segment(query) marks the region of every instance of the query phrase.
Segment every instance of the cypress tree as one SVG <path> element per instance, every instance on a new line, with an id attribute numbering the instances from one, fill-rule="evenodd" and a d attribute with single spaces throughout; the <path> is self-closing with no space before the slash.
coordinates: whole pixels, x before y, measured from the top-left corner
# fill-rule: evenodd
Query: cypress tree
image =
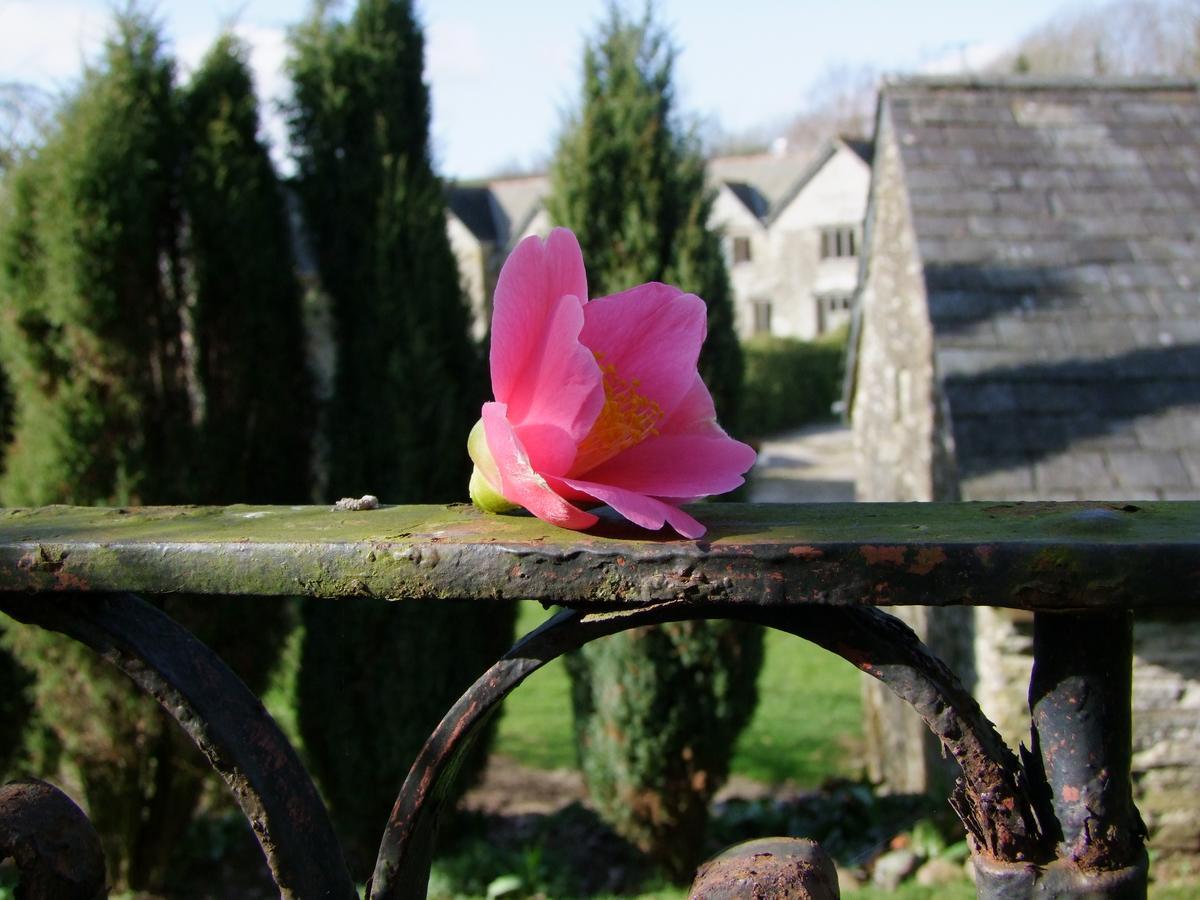
<path id="1" fill-rule="evenodd" d="M 23 748 L 23 736 L 32 711 L 32 703 L 26 694 L 32 683 L 32 676 L 7 649 L 5 629 L 0 621 L 0 721 L 6 724 L 0 732 L 0 780 L 6 780 Z M 12 168 L 16 157 L 5 148 L 0 148 L 0 316 L 4 311 L 3 297 L 9 288 L 11 271 L 24 254 L 31 224 L 27 199 L 29 178 L 12 175 L 5 179 L 5 172 Z M 11 388 L 5 371 L 0 366 L 0 477 L 3 473 L 3 458 L 11 438 L 12 414 Z M 0 319 L 0 336 L 11 328 L 5 317 Z"/>
<path id="2" fill-rule="evenodd" d="M 429 161 L 429 97 L 423 79 L 423 36 L 409 0 L 361 0 L 347 22 L 333 18 L 329 3 L 318 3 L 306 24 L 293 33 L 290 66 L 294 87 L 290 125 L 297 166 L 296 186 L 323 288 L 331 302 L 337 365 L 329 422 L 329 483 L 334 497 L 372 492 L 388 503 L 443 502 L 465 498 L 470 466 L 464 444 L 486 390 L 479 351 L 469 339 L 467 310 L 446 232 L 443 188 Z M 306 603 L 297 715 L 311 767 L 327 797 L 352 870 L 365 875 L 372 863 L 391 804 L 420 746 L 455 699 L 511 642 L 514 609 L 490 607 L 485 621 L 474 608 L 451 602 L 390 604 L 350 601 Z"/>
<path id="3" fill-rule="evenodd" d="M 179 310 L 172 283 L 178 273 L 177 212 L 172 182 L 180 150 L 173 91 L 174 68 L 152 23 L 133 13 L 119 17 L 100 70 L 88 72 L 83 89 L 65 108 L 52 135 L 25 172 L 14 172 L 18 237 L 6 243 L 23 254 L 8 261 L 6 367 L 15 395 L 13 434 L 1 487 L 7 504 L 176 502 L 182 498 L 187 459 L 189 412 Z"/>
<path id="4" fill-rule="evenodd" d="M 4 365 L 12 381 L 15 403 L 13 433 L 1 487 L 6 504 L 176 502 L 181 499 L 189 414 L 179 312 L 172 286 L 179 266 L 175 239 L 178 217 L 172 183 L 179 152 L 172 65 L 151 22 L 132 13 L 119 18 L 99 69 L 87 72 L 82 90 L 64 108 L 46 142 L 33 158 L 12 173 L 14 203 L 4 239 Z M 157 705 L 83 647 L 58 636 L 19 626 L 6 637 L 37 676 L 34 693 L 40 725 L 54 736 L 77 771 L 91 816 L 104 842 L 114 880 L 119 884 L 143 884 L 140 859 L 151 832 L 171 825 L 155 815 L 167 793 L 156 782 L 155 754 L 172 740 Z"/>
<path id="5" fill-rule="evenodd" d="M 672 71 L 676 49 L 650 12 L 633 22 L 614 6 L 585 51 L 582 105 L 560 140 L 552 170 L 551 217 L 575 230 L 582 247 L 592 295 L 609 294 L 652 279 L 673 283 L 704 298 L 708 307 L 708 336 L 700 365 L 726 428 L 735 424 L 741 379 L 741 353 L 733 332 L 730 288 L 717 236 L 706 227 L 714 197 L 705 187 L 703 159 L 693 135 L 676 120 Z M 733 622 L 676 624 L 624 633 L 595 643 L 568 657 L 578 752 L 590 795 L 614 829 L 656 858 L 673 878 L 688 880 L 701 852 L 709 799 L 726 777 L 735 739 L 753 710 L 762 651 L 761 632 Z"/>
<path id="6" fill-rule="evenodd" d="M 196 474 L 203 493 L 192 500 L 207 503 L 296 503 L 308 500 L 311 432 L 310 380 L 305 360 L 300 288 L 296 278 L 284 197 L 266 149 L 258 139 L 258 110 L 244 45 L 231 34 L 221 36 L 191 80 L 181 99 L 188 146 L 182 177 L 188 302 L 197 378 L 202 391 L 200 458 Z"/>
<path id="7" fill-rule="evenodd" d="M 304 391 L 298 298 L 291 271 L 281 199 L 264 150 L 255 140 L 256 112 L 250 80 L 233 44 L 224 42 L 208 57 L 183 103 L 174 83 L 174 66 L 151 19 L 133 10 L 118 17 L 101 66 L 87 75 L 80 93 L 65 107 L 45 145 L 13 174 L 11 207 L 0 233 L 5 325 L 3 360 L 13 377 L 16 413 L 2 496 L 8 504 L 57 502 L 117 504 L 303 499 L 306 481 L 307 429 L 269 412 Z M 91 818 L 103 840 L 114 882 L 132 888 L 162 889 L 210 768 L 159 707 L 87 649 L 58 636 L 21 626 L 7 636 L 38 676 L 33 690 L 41 726 L 78 772 Z M 261 689 L 282 642 L 286 608 L 227 599 L 171 598 L 167 610 L 228 660 L 252 689 Z M 46 775 L 52 759 L 33 760 L 34 774 Z"/>

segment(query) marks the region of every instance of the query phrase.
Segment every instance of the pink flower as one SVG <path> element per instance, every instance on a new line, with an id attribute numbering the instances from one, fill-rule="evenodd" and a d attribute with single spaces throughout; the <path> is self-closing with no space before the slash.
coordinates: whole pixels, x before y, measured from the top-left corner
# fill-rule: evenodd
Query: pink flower
<path id="1" fill-rule="evenodd" d="M 589 303 L 582 253 L 572 231 L 556 228 L 544 242 L 535 236 L 524 239 L 505 262 L 495 290 L 490 362 L 495 402 L 487 402 L 467 444 L 475 465 L 470 495 L 479 507 L 495 512 L 520 506 L 549 523 L 572 529 L 588 528 L 598 517 L 579 507 L 603 502 L 637 525 L 656 530 L 668 522 L 680 535 L 694 539 L 704 534 L 706 528 L 678 507 L 680 503 L 737 488 L 756 458 L 752 448 L 729 437 L 717 423 L 712 399 L 696 368 L 706 329 L 706 306 L 700 298 L 663 283 L 649 283 Z"/>

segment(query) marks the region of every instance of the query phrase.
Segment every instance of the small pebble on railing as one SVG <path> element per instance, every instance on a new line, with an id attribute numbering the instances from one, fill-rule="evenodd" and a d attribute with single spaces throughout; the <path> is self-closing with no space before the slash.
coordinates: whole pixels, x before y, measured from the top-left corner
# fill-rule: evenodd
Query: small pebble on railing
<path id="1" fill-rule="evenodd" d="M 333 507 L 333 511 L 357 511 L 377 509 L 380 505 L 377 497 L 373 495 L 367 494 L 358 499 L 348 497 L 338 500 Z"/>

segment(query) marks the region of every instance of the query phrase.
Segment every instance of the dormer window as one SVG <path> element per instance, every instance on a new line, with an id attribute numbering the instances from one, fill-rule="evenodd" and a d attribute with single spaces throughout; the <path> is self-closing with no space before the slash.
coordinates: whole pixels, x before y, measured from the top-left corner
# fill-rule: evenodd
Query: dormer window
<path id="1" fill-rule="evenodd" d="M 856 228 L 852 225 L 824 228 L 821 232 L 821 240 L 820 255 L 821 259 L 842 258 L 852 258 L 857 256 Z"/>

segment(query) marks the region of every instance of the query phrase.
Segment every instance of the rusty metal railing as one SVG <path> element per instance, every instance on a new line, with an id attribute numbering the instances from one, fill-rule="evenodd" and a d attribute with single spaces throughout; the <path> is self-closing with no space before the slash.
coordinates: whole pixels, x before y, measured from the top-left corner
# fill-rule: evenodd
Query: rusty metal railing
<path id="1" fill-rule="evenodd" d="M 1200 601 L 1200 503 L 712 505 L 699 511 L 710 530 L 704 541 L 671 540 L 607 519 L 587 534 L 559 531 L 528 516 L 482 516 L 469 507 L 393 507 L 357 512 L 308 507 L 138 508 L 120 510 L 60 507 L 0 511 L 0 609 L 19 621 L 62 632 L 90 646 L 126 673 L 176 717 L 228 784 L 257 833 L 282 897 L 350 899 L 356 895 L 325 809 L 292 748 L 259 703 L 215 654 L 138 594 L 176 593 L 288 596 L 476 599 L 536 599 L 568 608 L 519 642 L 464 695 L 430 738 L 399 791 L 369 887 L 370 898 L 416 898 L 425 894 L 441 798 L 461 756 L 503 697 L 540 666 L 573 648 L 628 628 L 683 619 L 732 618 L 760 623 L 814 641 L 878 679 L 914 707 L 962 770 L 950 800 L 971 839 L 979 897 L 1144 897 L 1148 876 L 1143 827 L 1133 802 L 1130 778 L 1130 682 L 1132 615 L 1149 607 L 1195 607 Z M 957 679 L 901 622 L 881 609 L 891 605 L 988 605 L 1032 610 L 1035 615 L 1034 674 L 1030 685 L 1034 749 L 1017 759 Z M 24 788 L 0 801 L 0 857 L 19 836 L 35 832 L 47 793 Z M 25 875 L 33 884 L 41 861 L 26 853 Z"/>

